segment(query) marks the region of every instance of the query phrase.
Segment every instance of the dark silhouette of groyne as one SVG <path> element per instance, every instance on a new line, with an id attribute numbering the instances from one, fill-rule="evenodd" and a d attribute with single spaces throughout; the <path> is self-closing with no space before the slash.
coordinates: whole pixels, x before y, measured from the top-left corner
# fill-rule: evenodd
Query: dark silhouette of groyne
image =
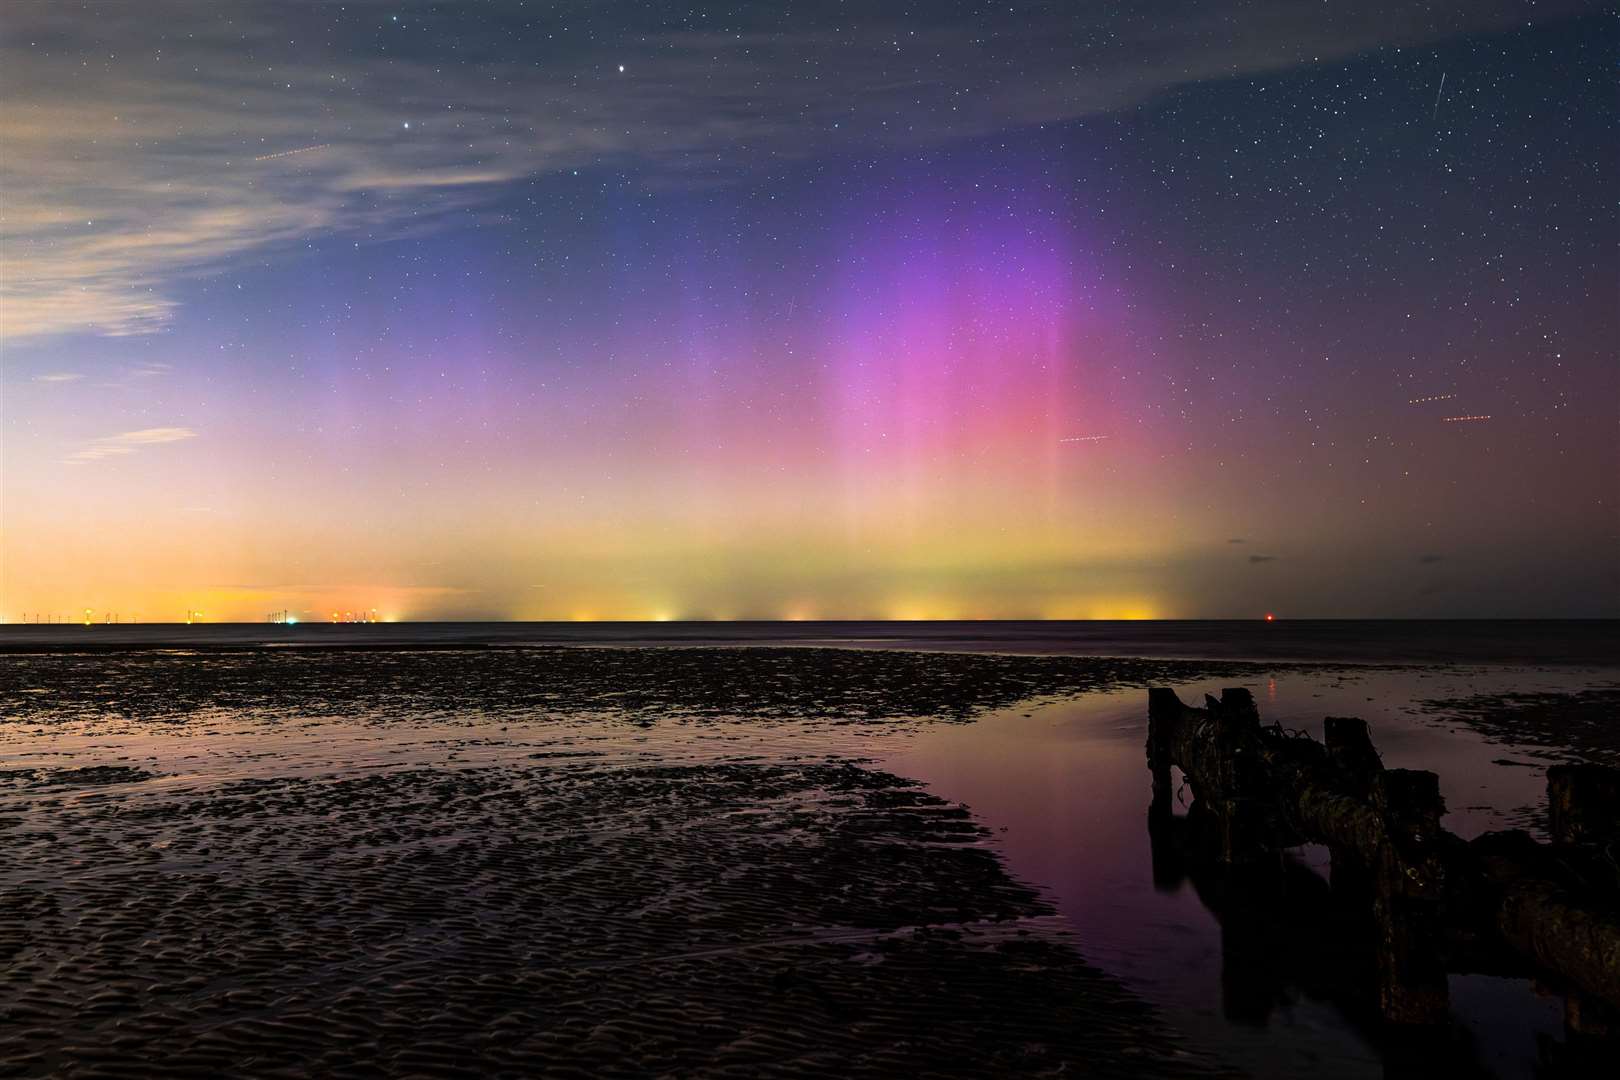
<path id="1" fill-rule="evenodd" d="M 1541 843 L 1522 830 L 1491 832 L 1467 842 L 1440 825 L 1445 808 L 1435 772 L 1385 768 L 1361 719 L 1327 717 L 1323 741 L 1262 723 L 1249 691 L 1229 688 L 1200 708 L 1187 707 L 1170 688 L 1150 690 L 1147 754 L 1154 789 L 1148 820 L 1157 883 L 1170 888 L 1189 878 L 1222 923 L 1226 945 L 1249 956 L 1270 955 L 1272 964 L 1228 964 L 1226 1010 L 1264 1014 L 1275 995 L 1264 972 L 1301 984 L 1316 983 L 1362 1023 L 1406 1030 L 1449 1023 L 1449 972 L 1531 977 L 1565 994 L 1567 1030 L 1572 1043 L 1612 1047 L 1620 1029 L 1620 770 L 1597 765 L 1556 765 L 1547 770 L 1551 843 Z M 1285 848 L 1324 844 L 1331 855 L 1331 882 L 1302 887 L 1296 878 L 1310 873 L 1284 859 Z M 1179 768 L 1194 797 L 1186 815 L 1175 814 L 1172 768 Z"/>

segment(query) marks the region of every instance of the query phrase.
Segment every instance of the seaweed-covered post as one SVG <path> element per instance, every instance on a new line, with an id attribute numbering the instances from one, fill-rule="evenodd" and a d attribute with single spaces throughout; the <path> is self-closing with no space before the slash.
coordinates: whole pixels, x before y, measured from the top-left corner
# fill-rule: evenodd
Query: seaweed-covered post
<path id="1" fill-rule="evenodd" d="M 1324 742 L 1329 764 L 1344 790 L 1363 799 L 1370 799 L 1383 767 L 1381 759 L 1372 743 L 1368 723 L 1357 717 L 1330 717 L 1324 719 Z M 1353 844 L 1329 842 L 1331 883 L 1337 895 L 1359 904 L 1372 887 L 1372 868 L 1364 854 Z"/>
<path id="2" fill-rule="evenodd" d="M 1383 768 L 1381 758 L 1371 741 L 1369 727 L 1361 718 L 1329 716 L 1324 719 L 1324 741 L 1329 761 L 1348 790 L 1363 796 L 1370 795 Z"/>
<path id="3" fill-rule="evenodd" d="M 1549 831 L 1554 845 L 1606 848 L 1620 841 L 1620 769 L 1593 764 L 1565 764 L 1550 767 L 1547 772 Z M 1620 1009 L 1572 987 L 1566 994 L 1566 1027 L 1573 1039 L 1612 1039 L 1620 1035 Z M 1604 950 L 1594 934 L 1588 949 L 1599 958 Z M 1599 864 L 1614 865 L 1605 853 Z"/>
<path id="4" fill-rule="evenodd" d="M 1188 817 L 1197 823 L 1194 827 L 1210 837 L 1218 860 L 1229 863 L 1255 862 L 1281 857 L 1274 826 L 1275 793 L 1266 773 L 1258 711 L 1248 689 L 1225 688 L 1220 699 L 1206 695 L 1206 709 L 1188 709 L 1170 689 L 1150 689 L 1147 755 L 1153 778 L 1154 799 L 1149 818 L 1170 814 L 1172 764 L 1180 766 L 1195 797 Z"/>
<path id="5" fill-rule="evenodd" d="M 1149 690 L 1149 713 L 1146 752 L 1152 780 L 1152 796 L 1148 813 L 1148 826 L 1154 886 L 1161 891 L 1173 891 L 1183 883 L 1186 873 L 1179 824 L 1173 811 L 1172 761 L 1184 707 L 1171 689 L 1155 688 Z"/>
<path id="6" fill-rule="evenodd" d="M 1152 799 L 1150 814 L 1170 813 L 1173 794 L 1171 787 L 1171 766 L 1173 733 L 1172 728 L 1179 723 L 1183 706 L 1172 690 L 1165 688 L 1151 688 L 1149 694 L 1148 735 L 1146 750 L 1152 781 Z"/>
<path id="7" fill-rule="evenodd" d="M 1606 844 L 1620 839 L 1620 770 L 1593 764 L 1567 764 L 1549 767 L 1547 773 L 1549 819 L 1551 838 L 1555 844 Z"/>
<path id="8" fill-rule="evenodd" d="M 1199 772 L 1211 780 L 1213 790 L 1195 791 L 1203 808 L 1212 811 L 1219 831 L 1222 861 L 1235 864 L 1281 858 L 1280 848 L 1273 833 L 1271 808 L 1276 796 L 1260 755 L 1260 719 L 1251 693 L 1246 688 L 1224 688 L 1220 700 L 1205 695 L 1212 730 L 1206 758 Z"/>
<path id="9" fill-rule="evenodd" d="M 1443 1024 L 1450 1013 L 1445 951 L 1445 862 L 1434 845 L 1444 835 L 1440 823 L 1445 810 L 1437 775 L 1428 771 L 1396 769 L 1377 772 L 1372 794 L 1374 803 L 1383 820 L 1385 832 L 1374 871 L 1374 914 L 1382 948 L 1378 949 L 1380 1006 L 1387 1021 L 1407 1025 Z"/>

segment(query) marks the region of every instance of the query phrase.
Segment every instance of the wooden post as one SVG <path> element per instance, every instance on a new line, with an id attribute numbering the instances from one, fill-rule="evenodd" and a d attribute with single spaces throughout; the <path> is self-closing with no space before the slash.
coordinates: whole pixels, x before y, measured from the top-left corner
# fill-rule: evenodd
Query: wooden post
<path id="1" fill-rule="evenodd" d="M 1324 723 L 1324 741 L 1329 759 L 1349 789 L 1364 796 L 1370 794 L 1378 775 L 1383 769 L 1382 761 L 1371 741 L 1368 726 L 1364 720 L 1352 717 L 1326 717 Z"/>
<path id="2" fill-rule="evenodd" d="M 1242 688 L 1223 688 L 1221 699 L 1205 698 L 1213 724 L 1214 769 L 1218 790 L 1199 794 L 1200 798 L 1213 813 L 1219 828 L 1222 860 L 1229 863 L 1257 863 L 1281 858 L 1280 848 L 1272 842 L 1268 811 L 1274 796 L 1262 772 L 1263 766 L 1258 754 L 1260 726 L 1258 712 L 1249 690 Z"/>
<path id="3" fill-rule="evenodd" d="M 1608 844 L 1620 838 L 1620 769 L 1591 764 L 1553 765 L 1547 772 L 1549 819 L 1552 841 L 1557 844 Z"/>
<path id="4" fill-rule="evenodd" d="M 1378 950 L 1379 1003 L 1386 1022 L 1402 1025 L 1429 1025 L 1445 1023 L 1449 1015 L 1449 996 L 1444 947 L 1445 935 L 1442 905 L 1444 889 L 1443 865 L 1430 848 L 1440 834 L 1440 819 L 1445 810 L 1436 773 L 1426 771 L 1397 769 L 1378 772 L 1372 798 L 1384 821 L 1386 836 L 1374 873 L 1374 915 L 1381 946 Z"/>
<path id="5" fill-rule="evenodd" d="M 1612 855 L 1620 841 L 1620 770 L 1588 765 L 1556 766 L 1547 773 L 1554 845 L 1539 844 L 1524 831 L 1493 832 L 1466 842 L 1441 827 L 1445 807 L 1436 774 L 1383 767 L 1361 720 L 1329 717 L 1323 744 L 1276 728 L 1261 728 L 1250 694 L 1231 689 L 1202 709 L 1188 708 L 1168 688 L 1150 691 L 1148 758 L 1155 782 L 1149 824 L 1155 847 L 1155 879 L 1171 882 L 1180 870 L 1208 880 L 1212 873 L 1260 872 L 1288 846 L 1315 840 L 1332 850 L 1334 890 L 1370 916 L 1380 1009 L 1393 1029 L 1443 1026 L 1448 1020 L 1447 963 L 1471 964 L 1480 957 L 1511 956 L 1570 987 L 1570 1031 L 1595 1035 L 1614 1030 L 1620 1003 L 1620 882 Z M 1195 797 L 1185 820 L 1170 815 L 1172 768 L 1180 766 Z"/>
<path id="6" fill-rule="evenodd" d="M 1167 688 L 1154 688 L 1149 690 L 1148 736 L 1146 750 L 1152 781 L 1152 801 L 1150 813 L 1171 813 L 1171 802 L 1174 794 L 1171 788 L 1171 749 L 1174 725 L 1179 724 L 1183 706 L 1173 691 Z"/>

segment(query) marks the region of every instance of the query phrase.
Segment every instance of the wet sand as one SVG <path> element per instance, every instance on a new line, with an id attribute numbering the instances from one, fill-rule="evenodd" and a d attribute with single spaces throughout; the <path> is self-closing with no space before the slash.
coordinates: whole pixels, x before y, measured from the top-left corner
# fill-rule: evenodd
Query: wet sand
<path id="1" fill-rule="evenodd" d="M 1597 675 L 1510 673 L 812 649 L 250 649 L 14 654 L 0 662 L 0 1070 L 16 1075 L 1059 1075 L 1379 1075 L 1380 1051 L 1331 991 L 1260 964 L 1262 989 L 1281 1002 L 1258 1022 L 1227 1017 L 1220 995 L 1254 964 L 1227 955 L 1220 926 L 1192 893 L 1154 893 L 1142 823 L 1148 793 L 1139 729 L 1146 685 L 1252 685 L 1266 717 L 1301 727 L 1360 704 L 1390 764 L 1441 768 L 1456 828 L 1478 831 L 1525 818 L 1559 734 L 1527 747 L 1449 703 L 1520 690 L 1546 696 L 1603 683 Z M 1529 994 L 1458 986 L 1467 1022 L 1523 1014 Z"/>
<path id="2" fill-rule="evenodd" d="M 907 780 L 850 760 L 879 734 L 972 715 L 1050 684 L 1071 692 L 1188 674 L 1177 665 L 930 657 L 926 655 L 592 651 L 11 656 L 0 675 L 0 839 L 9 855 L 0 871 L 0 1065 L 18 1075 L 828 1075 L 1047 1075 L 1080 1068 L 1099 1075 L 1202 1075 L 1219 1071 L 1213 1056 L 1185 1045 L 1141 999 L 1086 962 L 1048 900 L 1008 874 L 968 812 Z"/>
<path id="3" fill-rule="evenodd" d="M 1528 749 L 1535 757 L 1563 761 L 1583 761 L 1613 765 L 1620 761 L 1620 682 L 1569 691 L 1531 691 L 1511 690 L 1423 700 L 1419 703 L 1432 714 L 1459 719 L 1496 742 Z"/>

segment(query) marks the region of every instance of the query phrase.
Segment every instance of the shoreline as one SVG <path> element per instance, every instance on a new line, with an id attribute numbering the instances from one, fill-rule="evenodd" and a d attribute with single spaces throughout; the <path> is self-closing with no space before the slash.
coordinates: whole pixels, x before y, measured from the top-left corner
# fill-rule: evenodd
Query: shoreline
<path id="1" fill-rule="evenodd" d="M 1130 622 L 953 622 L 385 623 L 363 624 L 0 624 L 0 655 L 181 649 L 216 651 L 271 649 L 482 649 L 584 647 L 626 648 L 785 648 L 1173 660 L 1203 662 L 1381 664 L 1606 665 L 1620 657 L 1620 620 L 1254 620 Z"/>

